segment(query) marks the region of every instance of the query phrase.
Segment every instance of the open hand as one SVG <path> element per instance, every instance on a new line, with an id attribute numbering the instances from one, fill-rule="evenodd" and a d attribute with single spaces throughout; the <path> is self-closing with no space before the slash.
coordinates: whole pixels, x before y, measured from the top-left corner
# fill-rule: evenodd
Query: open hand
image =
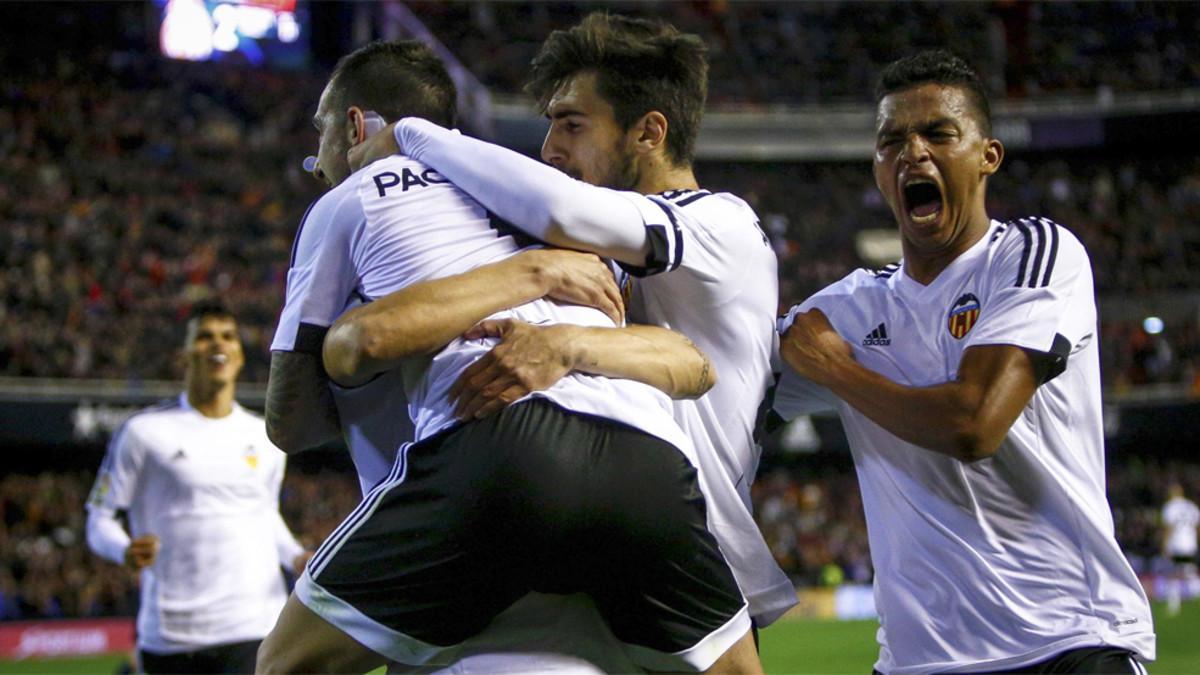
<path id="1" fill-rule="evenodd" d="M 546 297 L 560 302 L 593 307 L 605 313 L 618 327 L 624 324 L 625 310 L 619 289 L 609 266 L 595 254 L 565 249 L 545 248 L 526 251 L 518 255 L 536 266 L 539 273 L 545 278 L 548 290 Z"/>
<path id="2" fill-rule="evenodd" d="M 449 398 L 456 403 L 455 415 L 460 419 L 482 418 L 493 413 L 533 392 L 547 389 L 571 371 L 574 365 L 574 355 L 570 353 L 570 326 L 562 324 L 542 327 L 511 319 L 483 321 L 463 335 L 464 339 L 500 338 L 501 342 L 465 370 L 449 391 Z"/>

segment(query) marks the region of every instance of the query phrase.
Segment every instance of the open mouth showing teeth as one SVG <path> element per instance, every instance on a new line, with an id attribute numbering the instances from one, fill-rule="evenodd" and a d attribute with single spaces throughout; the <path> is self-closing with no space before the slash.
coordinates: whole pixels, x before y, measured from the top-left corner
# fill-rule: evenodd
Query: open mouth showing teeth
<path id="1" fill-rule="evenodd" d="M 210 361 L 214 363 L 222 364 L 228 362 L 228 356 L 224 354 L 217 354 L 210 357 Z"/>
<path id="2" fill-rule="evenodd" d="M 917 222 L 932 222 L 940 212 L 942 207 L 942 196 L 937 186 L 931 182 L 914 182 L 904 187 L 904 197 L 911 217 Z"/>

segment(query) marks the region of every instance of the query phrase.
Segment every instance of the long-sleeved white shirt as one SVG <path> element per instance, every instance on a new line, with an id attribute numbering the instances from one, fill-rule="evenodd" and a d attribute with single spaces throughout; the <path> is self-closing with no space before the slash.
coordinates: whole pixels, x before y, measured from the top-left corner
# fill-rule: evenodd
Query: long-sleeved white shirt
<path id="1" fill-rule="evenodd" d="M 138 647 L 160 653 L 177 653 L 224 643 L 261 639 L 271 630 L 287 597 L 281 567 L 291 568 L 293 560 L 304 551 L 281 518 L 277 504 L 287 456 L 269 442 L 262 419 L 236 405 L 228 416 L 214 420 L 198 413 L 183 396 L 133 415 L 114 436 L 88 502 L 87 541 L 95 553 L 120 564 L 133 536 L 156 535 L 161 542 L 156 561 L 141 572 L 141 600 L 137 625 Z M 117 519 L 118 511 L 128 512 L 128 534 Z"/>

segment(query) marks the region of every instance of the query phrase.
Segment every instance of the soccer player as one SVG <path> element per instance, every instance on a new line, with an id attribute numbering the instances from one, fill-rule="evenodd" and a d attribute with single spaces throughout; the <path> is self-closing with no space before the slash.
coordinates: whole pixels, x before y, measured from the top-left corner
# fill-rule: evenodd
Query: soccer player
<path id="1" fill-rule="evenodd" d="M 777 262 L 751 208 L 735 195 L 700 190 L 692 170 L 695 142 L 706 95 L 707 67 L 702 40 L 663 23 L 595 13 L 571 29 L 551 34 L 534 60 L 530 91 L 538 98 L 551 124 L 541 152 L 547 166 L 504 148 L 458 134 L 426 120 L 410 118 L 395 123 L 392 135 L 380 134 L 350 152 L 352 161 L 361 164 L 397 151 L 429 165 L 502 218 L 545 243 L 590 251 L 616 260 L 624 270 L 630 320 L 680 330 L 713 360 L 721 376 L 710 392 L 698 399 L 674 401 L 674 415 L 697 449 L 708 502 L 709 524 L 730 564 L 758 625 L 767 625 L 796 603 L 795 588 L 776 564 L 751 515 L 749 492 L 760 454 L 753 435 L 759 404 L 772 380 L 770 358 L 776 340 Z M 483 416 L 535 390 L 550 386 L 576 363 L 620 356 L 620 346 L 588 345 L 584 351 L 569 331 L 506 320 L 486 321 L 466 337 L 500 337 L 502 345 L 467 369 L 453 391 L 461 416 Z M 362 308 L 364 312 L 384 313 L 383 306 Z"/>
<path id="2" fill-rule="evenodd" d="M 288 530 L 277 510 L 286 456 L 268 441 L 262 419 L 235 402 L 236 381 L 245 361 L 234 317 L 218 303 L 200 303 L 194 307 L 188 323 L 184 351 L 186 365 L 185 390 L 178 398 L 134 414 L 114 435 L 88 502 L 87 542 L 97 555 L 140 572 L 141 597 L 137 623 L 137 648 L 142 670 L 151 673 L 252 673 L 257 647 L 275 621 L 287 597 L 281 564 L 300 574 L 308 555 Z M 116 517 L 119 511 L 128 513 L 128 534 Z"/>
<path id="3" fill-rule="evenodd" d="M 926 51 L 893 63 L 882 72 L 878 92 L 874 178 L 898 224 L 904 257 L 900 264 L 877 271 L 857 270 L 791 310 L 783 322 L 782 356 L 792 368 L 780 383 L 775 408 L 789 418 L 813 401 L 801 388 L 815 384 L 834 394 L 858 470 L 876 575 L 875 596 L 881 619 L 879 673 L 914 673 L 980 671 L 1142 673 L 1138 659 L 1154 659 L 1155 639 L 1147 598 L 1115 540 L 1112 517 L 1106 501 L 1096 307 L 1091 269 L 1084 246 L 1065 228 L 1043 218 L 1023 218 L 1003 223 L 989 219 L 985 206 L 987 180 L 1000 168 L 1004 148 L 992 135 L 988 102 L 976 74 L 964 61 L 946 51 Z"/>
<path id="4" fill-rule="evenodd" d="M 415 665 L 437 662 L 529 591 L 586 592 L 635 662 L 650 669 L 758 669 L 745 602 L 711 534 L 688 440 L 670 415 L 669 400 L 653 388 L 633 381 L 572 372 L 554 386 L 485 419 L 459 423 L 447 393 L 464 369 L 489 351 L 494 341 L 425 334 L 421 315 L 398 326 L 404 350 L 386 354 L 402 368 L 417 442 L 400 450 L 391 473 L 316 553 L 259 653 L 258 669 L 267 672 L 344 672 L 392 660 Z M 376 42 L 339 61 L 323 94 L 314 120 L 321 134 L 317 168 L 333 188 L 310 208 L 297 236 L 284 307 L 274 342 L 268 397 L 268 426 L 276 436 L 312 437 L 337 416 L 317 412 L 329 409 L 320 355 L 325 333 L 353 296 L 372 300 L 425 281 L 440 280 L 514 256 L 520 249 L 515 235 L 430 167 L 406 157 L 387 158 L 352 176 L 344 153 L 363 140 L 372 115 L 396 119 L 414 114 L 452 125 L 454 88 L 443 66 L 428 49 L 416 42 Z M 659 327 L 615 330 L 613 320 L 595 308 L 537 299 L 492 316 L 546 324 L 570 323 L 643 341 L 650 333 L 680 339 Z"/>
<path id="5" fill-rule="evenodd" d="M 1182 485 L 1173 482 L 1168 489 L 1168 499 L 1162 508 L 1161 517 L 1163 528 L 1162 550 L 1164 555 L 1171 563 L 1173 569 L 1167 585 L 1168 614 L 1174 616 L 1180 612 L 1182 592 L 1182 586 L 1194 583 L 1197 575 L 1197 530 L 1200 525 L 1200 510 L 1195 503 L 1185 497 Z"/>

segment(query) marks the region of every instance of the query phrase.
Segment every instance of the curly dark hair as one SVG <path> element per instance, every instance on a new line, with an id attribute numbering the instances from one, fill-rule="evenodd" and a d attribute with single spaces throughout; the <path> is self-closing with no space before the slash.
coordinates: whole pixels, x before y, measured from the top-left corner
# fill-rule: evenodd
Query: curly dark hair
<path id="1" fill-rule="evenodd" d="M 896 60 L 885 67 L 879 77 L 875 90 L 876 105 L 889 94 L 927 83 L 959 87 L 965 91 L 974 107 L 980 130 L 985 136 L 990 136 L 992 132 L 990 105 L 987 94 L 977 73 L 963 58 L 946 49 L 920 51 L 916 54 Z"/>
<path id="2" fill-rule="evenodd" d="M 708 65 L 705 44 L 699 37 L 681 32 L 665 22 L 595 12 L 572 28 L 552 32 L 532 62 L 531 79 L 525 90 L 537 98 L 543 112 L 556 91 L 569 79 L 582 72 L 596 72 L 598 93 L 613 107 L 617 123 L 626 131 L 647 112 L 658 111 L 668 120 L 666 155 L 678 165 L 690 165 L 694 159 L 695 143 L 707 94 Z"/>

